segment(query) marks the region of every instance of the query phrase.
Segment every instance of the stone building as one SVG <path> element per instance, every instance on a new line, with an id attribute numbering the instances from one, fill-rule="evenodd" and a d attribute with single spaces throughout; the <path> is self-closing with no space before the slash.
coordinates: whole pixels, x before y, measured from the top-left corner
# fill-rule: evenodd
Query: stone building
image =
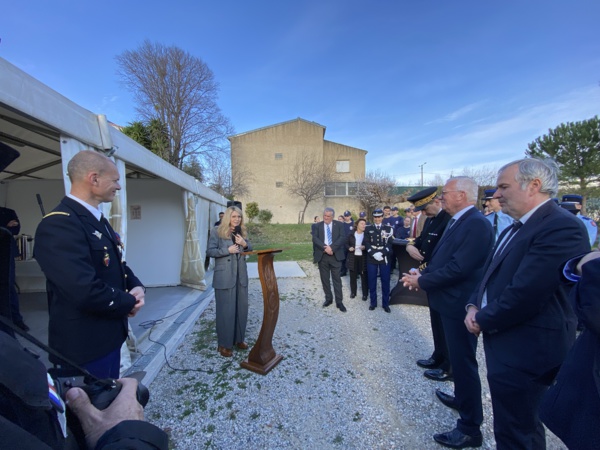
<path id="1" fill-rule="evenodd" d="M 359 212 L 359 204 L 355 197 L 356 181 L 365 177 L 365 162 L 367 151 L 341 144 L 325 140 L 325 126 L 299 118 L 292 120 L 241 133 L 230 137 L 232 174 L 234 179 L 244 173 L 252 174 L 247 183 L 249 187 L 249 194 L 242 198 L 237 198 L 244 206 L 249 202 L 257 202 L 260 209 L 269 209 L 273 214 L 272 223 L 297 223 L 304 207 L 304 202 L 301 197 L 290 195 L 286 188 L 291 173 L 299 157 L 306 156 L 331 164 L 337 180 L 326 185 L 324 196 L 310 203 L 304 216 L 304 223 L 312 222 L 314 216 L 321 216 L 324 206 L 334 207 L 337 216 L 349 209 L 356 217 Z"/>

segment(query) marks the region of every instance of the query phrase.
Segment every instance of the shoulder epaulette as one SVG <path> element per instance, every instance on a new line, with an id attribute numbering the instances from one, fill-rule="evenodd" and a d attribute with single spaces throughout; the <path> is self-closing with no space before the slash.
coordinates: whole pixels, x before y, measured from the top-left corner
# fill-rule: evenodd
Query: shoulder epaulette
<path id="1" fill-rule="evenodd" d="M 70 214 L 65 212 L 57 211 L 53 212 L 51 212 L 44 216 L 43 219 L 44 219 L 51 216 L 55 215 L 59 215 L 70 216 Z"/>

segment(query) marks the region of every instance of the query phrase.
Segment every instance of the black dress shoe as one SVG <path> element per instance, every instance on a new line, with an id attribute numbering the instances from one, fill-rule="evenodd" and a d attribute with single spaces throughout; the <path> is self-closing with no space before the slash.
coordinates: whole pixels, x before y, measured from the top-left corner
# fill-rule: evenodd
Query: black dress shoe
<path id="1" fill-rule="evenodd" d="M 18 321 L 13 324 L 22 330 L 26 332 L 27 332 L 31 329 L 22 321 Z"/>
<path id="2" fill-rule="evenodd" d="M 356 294 L 351 294 L 350 297 L 351 299 L 356 297 Z"/>
<path id="3" fill-rule="evenodd" d="M 343 304 L 344 303 L 339 303 L 338 305 L 337 303 L 337 308 L 342 312 L 346 312 L 347 310 Z"/>
<path id="4" fill-rule="evenodd" d="M 334 302 L 330 301 L 325 301 L 322 306 L 323 308 L 324 306 L 324 308 L 329 306 Z"/>
<path id="5" fill-rule="evenodd" d="M 452 409 L 458 410 L 458 406 L 456 405 L 456 401 L 454 396 L 448 394 L 443 392 L 438 389 L 436 389 L 435 393 L 440 402 L 445 406 Z"/>
<path id="6" fill-rule="evenodd" d="M 367 296 L 362 296 L 362 300 L 365 301 L 367 300 Z"/>
<path id="7" fill-rule="evenodd" d="M 427 370 L 424 372 L 424 376 L 429 379 L 436 381 L 453 381 L 453 377 L 452 374 L 438 368 L 439 369 L 431 369 Z"/>
<path id="8" fill-rule="evenodd" d="M 383 308 L 386 313 L 391 313 L 391 309 L 387 306 L 386 306 L 384 307 Z"/>
<path id="9" fill-rule="evenodd" d="M 483 442 L 482 434 L 480 433 L 474 436 L 466 435 L 456 428 L 449 432 L 434 435 L 433 437 L 436 442 L 446 447 L 458 449 L 473 447 L 481 447 Z"/>
<path id="10" fill-rule="evenodd" d="M 439 368 L 439 367 L 441 363 L 439 363 L 433 358 L 430 358 L 426 359 L 421 359 L 416 361 L 416 364 L 420 367 L 427 369 L 432 369 Z"/>
<path id="11" fill-rule="evenodd" d="M 371 311 L 375 310 L 375 306 L 369 306 L 369 310 Z"/>

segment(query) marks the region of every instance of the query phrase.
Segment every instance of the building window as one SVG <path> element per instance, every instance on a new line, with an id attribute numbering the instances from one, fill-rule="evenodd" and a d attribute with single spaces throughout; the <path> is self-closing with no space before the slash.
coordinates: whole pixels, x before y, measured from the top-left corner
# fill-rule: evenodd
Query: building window
<path id="1" fill-rule="evenodd" d="M 279 160 L 283 159 L 283 154 L 281 153 L 275 153 L 275 160 Z"/>
<path id="2" fill-rule="evenodd" d="M 277 181 L 276 184 L 276 188 L 282 188 L 283 186 L 283 182 L 279 181 Z"/>
<path id="3" fill-rule="evenodd" d="M 350 172 L 350 162 L 346 160 L 344 161 L 336 161 L 336 172 L 341 173 L 346 173 Z"/>
<path id="4" fill-rule="evenodd" d="M 331 183 L 327 183 L 325 187 L 325 196 L 355 196 L 357 188 L 355 182 L 333 182 Z"/>

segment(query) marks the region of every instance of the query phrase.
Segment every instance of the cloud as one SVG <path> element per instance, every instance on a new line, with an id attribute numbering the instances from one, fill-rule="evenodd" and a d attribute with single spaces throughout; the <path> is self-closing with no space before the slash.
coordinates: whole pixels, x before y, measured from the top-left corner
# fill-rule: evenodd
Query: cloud
<path id="1" fill-rule="evenodd" d="M 447 175 L 459 172 L 465 167 L 500 166 L 513 160 L 524 157 L 527 144 L 561 123 L 585 120 L 597 114 L 600 101 L 600 89 L 594 85 L 569 92 L 543 103 L 517 106 L 510 111 L 500 114 L 493 121 L 491 118 L 484 122 L 474 122 L 461 128 L 459 133 L 456 128 L 446 135 L 437 135 L 433 138 L 418 145 L 408 145 L 404 147 L 402 142 L 394 143 L 393 147 L 400 150 L 382 152 L 374 151 L 369 154 L 368 170 L 383 170 L 399 179 L 416 179 L 415 175 L 420 175 L 420 165 L 427 161 L 425 168 L 430 177 L 435 174 Z"/>
<path id="2" fill-rule="evenodd" d="M 425 125 L 437 124 L 438 123 L 452 122 L 457 120 L 465 116 L 471 112 L 478 108 L 486 102 L 484 101 L 480 101 L 478 102 L 474 102 L 469 104 L 462 107 L 457 110 L 450 113 L 441 118 L 430 121 L 425 123 Z"/>

